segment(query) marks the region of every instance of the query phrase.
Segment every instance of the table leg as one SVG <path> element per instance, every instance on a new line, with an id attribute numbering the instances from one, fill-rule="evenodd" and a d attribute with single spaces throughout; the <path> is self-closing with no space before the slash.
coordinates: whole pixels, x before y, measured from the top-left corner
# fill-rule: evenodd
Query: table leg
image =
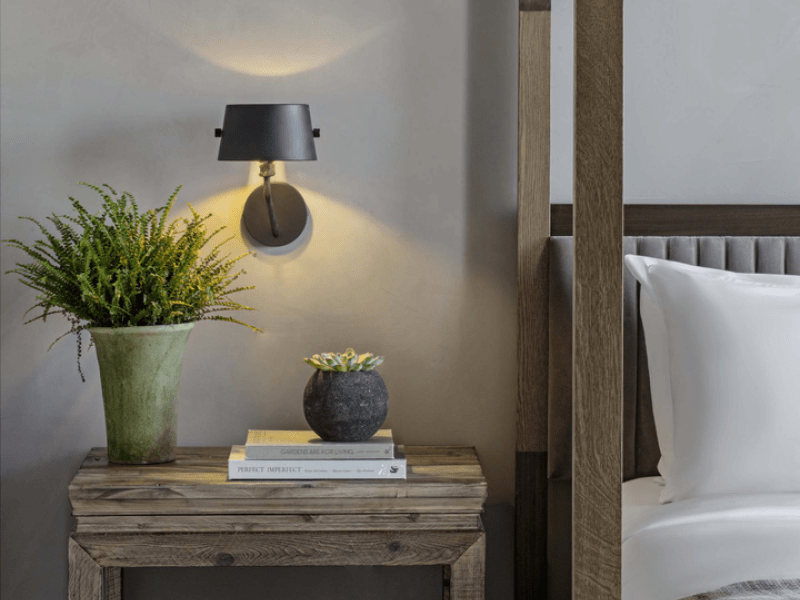
<path id="1" fill-rule="evenodd" d="M 484 600 L 485 580 L 485 534 L 481 534 L 478 540 L 460 556 L 458 560 L 451 565 L 445 565 L 443 569 L 443 600 Z"/>
<path id="2" fill-rule="evenodd" d="M 69 600 L 121 600 L 121 568 L 111 567 L 104 568 L 97 564 L 92 558 L 74 539 L 69 538 Z"/>
<path id="3" fill-rule="evenodd" d="M 102 600 L 122 600 L 122 568 L 106 567 L 103 570 L 103 576 L 104 596 L 102 596 Z"/>

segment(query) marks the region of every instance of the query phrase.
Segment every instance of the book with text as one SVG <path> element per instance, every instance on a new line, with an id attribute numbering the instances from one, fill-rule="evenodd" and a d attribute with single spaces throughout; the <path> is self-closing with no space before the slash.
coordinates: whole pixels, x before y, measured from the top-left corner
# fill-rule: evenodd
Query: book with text
<path id="1" fill-rule="evenodd" d="M 373 437 L 364 442 L 347 443 L 343 442 L 325 442 L 312 431 L 249 430 L 245 447 L 246 459 L 263 459 L 267 460 L 298 459 L 330 460 L 343 459 L 391 459 L 395 455 L 391 429 L 384 429 L 378 431 Z"/>
<path id="2" fill-rule="evenodd" d="M 229 480 L 244 479 L 401 479 L 406 479 L 406 460 L 401 445 L 396 448 L 395 456 L 390 459 L 356 459 L 334 460 L 293 459 L 263 460 L 245 458 L 245 446 L 232 446 L 229 462 Z"/>

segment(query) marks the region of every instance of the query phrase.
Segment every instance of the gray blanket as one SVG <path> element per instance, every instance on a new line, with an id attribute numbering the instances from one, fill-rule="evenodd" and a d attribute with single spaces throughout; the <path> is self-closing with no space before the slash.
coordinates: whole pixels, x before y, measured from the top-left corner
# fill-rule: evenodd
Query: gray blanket
<path id="1" fill-rule="evenodd" d="M 772 600 L 776 599 L 789 600 L 800 600 L 800 579 L 793 579 L 789 580 L 767 580 L 743 582 L 724 587 L 714 591 L 685 598 L 681 600 Z"/>

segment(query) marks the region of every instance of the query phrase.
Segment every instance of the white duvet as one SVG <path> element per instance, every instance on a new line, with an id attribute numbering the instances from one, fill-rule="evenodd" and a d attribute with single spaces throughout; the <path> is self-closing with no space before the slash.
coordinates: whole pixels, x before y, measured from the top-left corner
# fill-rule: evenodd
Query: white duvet
<path id="1" fill-rule="evenodd" d="M 622 556 L 623 600 L 673 600 L 713 590 L 741 581 L 800 578 L 800 493 L 722 495 L 689 499 L 662 505 L 657 502 L 660 491 L 659 478 L 649 477 L 626 482 L 623 486 L 623 535 Z"/>

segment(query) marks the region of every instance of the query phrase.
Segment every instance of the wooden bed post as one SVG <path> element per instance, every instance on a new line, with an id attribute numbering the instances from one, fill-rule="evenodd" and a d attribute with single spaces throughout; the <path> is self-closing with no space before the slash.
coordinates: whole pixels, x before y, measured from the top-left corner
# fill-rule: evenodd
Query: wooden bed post
<path id="1" fill-rule="evenodd" d="M 573 599 L 578 600 L 619 600 L 621 595 L 622 387 L 623 275 L 622 238 L 623 234 L 622 73 L 623 0 L 575 0 L 575 163 L 574 196 L 573 439 Z"/>
<path id="2" fill-rule="evenodd" d="M 518 396 L 515 522 L 515 597 L 519 600 L 544 600 L 547 596 L 547 453 L 548 367 L 548 294 L 549 272 L 548 243 L 550 232 L 550 0 L 520 0 L 519 30 L 518 181 L 518 315 L 519 322 L 518 359 Z"/>

